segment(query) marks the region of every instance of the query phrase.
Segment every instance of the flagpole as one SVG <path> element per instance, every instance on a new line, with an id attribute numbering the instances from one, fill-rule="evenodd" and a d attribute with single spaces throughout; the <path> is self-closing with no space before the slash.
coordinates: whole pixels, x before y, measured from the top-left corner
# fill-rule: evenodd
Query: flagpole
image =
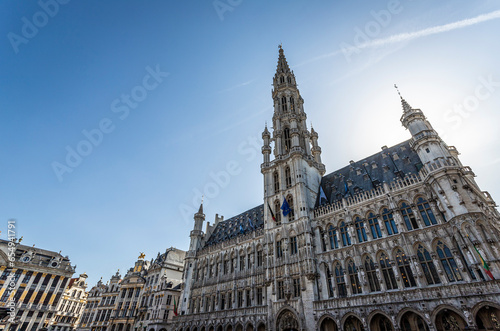
<path id="1" fill-rule="evenodd" d="M 483 258 L 481 254 L 470 238 L 468 234 L 466 234 L 466 236 L 475 250 L 479 256 L 482 264 L 483 269 L 484 269 L 486 274 L 493 280 L 495 280 L 494 276 L 493 275 L 490 270 L 489 266 Z"/>

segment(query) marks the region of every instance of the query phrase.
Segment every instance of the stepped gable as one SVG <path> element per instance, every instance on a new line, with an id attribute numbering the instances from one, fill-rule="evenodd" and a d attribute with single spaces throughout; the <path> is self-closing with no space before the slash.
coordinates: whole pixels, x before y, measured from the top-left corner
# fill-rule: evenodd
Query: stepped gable
<path id="1" fill-rule="evenodd" d="M 206 242 L 204 247 L 210 246 L 231 239 L 240 235 L 245 235 L 256 230 L 264 227 L 264 205 L 262 205 L 255 207 L 229 219 L 218 223 L 212 234 Z M 248 220 L 250 219 L 252 223 Z"/>
<path id="2" fill-rule="evenodd" d="M 321 186 L 329 202 L 320 201 L 320 192 L 318 192 L 316 207 L 341 200 L 342 198 L 366 191 L 370 191 L 384 182 L 389 183 L 410 174 L 417 174 L 422 167 L 422 163 L 417 153 L 409 145 L 410 139 L 389 148 L 384 148 L 382 151 L 360 161 L 354 162 L 347 166 L 322 177 Z"/>

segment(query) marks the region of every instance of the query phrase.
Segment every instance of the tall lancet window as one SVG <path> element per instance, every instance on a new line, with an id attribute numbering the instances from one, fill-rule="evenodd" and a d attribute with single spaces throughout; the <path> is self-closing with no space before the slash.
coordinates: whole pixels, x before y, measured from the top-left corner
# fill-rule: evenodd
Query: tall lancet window
<path id="1" fill-rule="evenodd" d="M 285 128 L 284 131 L 284 142 L 285 152 L 289 152 L 289 151 L 291 147 L 291 139 L 290 132 L 289 128 Z"/>
<path id="2" fill-rule="evenodd" d="M 287 83 L 290 84 L 291 84 L 291 79 L 289 75 L 287 78 Z"/>
<path id="3" fill-rule="evenodd" d="M 284 95 L 281 99 L 281 103 L 282 111 L 286 112 L 287 110 L 287 103 L 286 98 Z"/>
<path id="4" fill-rule="evenodd" d="M 285 173 L 286 187 L 287 189 L 291 187 L 292 186 L 291 173 L 290 167 L 287 166 L 285 169 Z"/>
<path id="5" fill-rule="evenodd" d="M 276 225 L 280 225 L 281 223 L 281 216 L 280 201 L 278 200 L 276 200 L 274 206 L 275 210 L 274 215 L 275 213 Z"/>
<path id="6" fill-rule="evenodd" d="M 274 189 L 274 193 L 277 194 L 279 191 L 279 176 L 277 171 L 276 170 L 273 174 Z"/>
<path id="7" fill-rule="evenodd" d="M 294 218 L 294 204 L 293 197 L 290 195 L 288 195 L 287 198 L 286 197 L 290 210 L 289 215 L 288 213 L 289 220 L 293 220 Z"/>
<path id="8" fill-rule="evenodd" d="M 294 98 L 292 97 L 290 97 L 290 101 L 291 111 L 295 111 Z"/>

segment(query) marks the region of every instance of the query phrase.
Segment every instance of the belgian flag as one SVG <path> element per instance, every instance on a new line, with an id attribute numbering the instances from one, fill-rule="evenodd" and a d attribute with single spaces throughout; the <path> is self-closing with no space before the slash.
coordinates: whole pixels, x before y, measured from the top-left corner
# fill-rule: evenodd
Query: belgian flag
<path id="1" fill-rule="evenodd" d="M 493 275 L 490 270 L 489 266 L 483 258 L 481 254 L 477 248 L 472 242 L 468 235 L 466 235 L 469 240 L 479 256 L 482 264 L 483 269 L 484 269 L 486 274 L 493 280 L 495 280 L 494 276 Z"/>
<path id="2" fill-rule="evenodd" d="M 270 205 L 269 206 L 269 201 L 268 203 L 268 207 L 272 217 L 273 221 L 277 222 L 276 221 L 275 216 Z"/>

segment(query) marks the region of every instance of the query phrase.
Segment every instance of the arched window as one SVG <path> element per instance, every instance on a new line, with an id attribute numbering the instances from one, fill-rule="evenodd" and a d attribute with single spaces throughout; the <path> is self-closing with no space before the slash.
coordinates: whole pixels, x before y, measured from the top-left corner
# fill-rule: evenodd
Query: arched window
<path id="1" fill-rule="evenodd" d="M 340 231 L 342 239 L 342 242 L 344 247 L 350 245 L 351 245 L 351 241 L 350 236 L 347 229 L 347 226 L 343 220 L 340 225 Z"/>
<path id="2" fill-rule="evenodd" d="M 364 225 L 364 222 L 360 217 L 356 217 L 355 220 L 355 225 L 358 241 L 360 243 L 367 241 L 367 237 L 366 232 Z"/>
<path id="3" fill-rule="evenodd" d="M 257 267 L 261 267 L 263 264 L 263 251 L 262 247 L 259 246 L 257 250 Z"/>
<path id="4" fill-rule="evenodd" d="M 418 229 L 418 224 L 411 208 L 406 202 L 403 202 L 400 206 L 400 210 L 401 212 L 407 228 L 407 230 L 411 230 Z"/>
<path id="5" fill-rule="evenodd" d="M 287 78 L 287 83 L 291 84 L 291 79 L 289 75 Z"/>
<path id="6" fill-rule="evenodd" d="M 380 287 L 376 273 L 376 270 L 375 265 L 372 259 L 368 256 L 366 256 L 364 261 L 364 265 L 369 285 L 370 289 L 371 292 L 380 291 Z"/>
<path id="7" fill-rule="evenodd" d="M 394 220 L 392 212 L 386 208 L 384 208 L 382 212 L 382 215 L 387 232 L 388 235 L 397 234 L 398 232 L 398 230 Z"/>
<path id="8" fill-rule="evenodd" d="M 279 176 L 277 171 L 276 170 L 273 174 L 274 193 L 277 194 L 279 191 Z"/>
<path id="9" fill-rule="evenodd" d="M 286 197 L 289 207 L 290 211 L 288 215 L 288 219 L 291 220 L 295 219 L 294 218 L 294 204 L 293 197 L 292 195 L 288 195 L 287 198 Z"/>
<path id="10" fill-rule="evenodd" d="M 276 256 L 277 258 L 281 258 L 283 255 L 282 244 L 282 240 L 277 240 L 276 243 Z"/>
<path id="11" fill-rule="evenodd" d="M 276 225 L 280 225 L 281 223 L 281 216 L 280 201 L 278 200 L 276 200 L 274 204 L 275 213 L 274 211 L 276 221 Z"/>
<path id="12" fill-rule="evenodd" d="M 423 271 L 427 281 L 429 285 L 436 284 L 440 284 L 441 282 L 430 254 L 422 245 L 418 245 L 417 250 L 417 256 L 421 265 Z"/>
<path id="13" fill-rule="evenodd" d="M 224 310 L 225 308 L 225 301 L 226 295 L 227 294 L 224 293 L 220 294 L 220 310 Z"/>
<path id="14" fill-rule="evenodd" d="M 242 271 L 245 269 L 245 257 L 244 252 L 240 252 L 239 265 L 239 270 Z"/>
<path id="15" fill-rule="evenodd" d="M 370 212 L 367 217 L 371 232 L 373 239 L 381 238 L 383 236 L 382 235 L 379 223 L 377 218 L 375 214 L 371 212 Z"/>
<path id="16" fill-rule="evenodd" d="M 290 132 L 289 128 L 285 128 L 284 131 L 284 142 L 285 152 L 288 152 L 290 150 L 291 146 L 291 139 Z"/>
<path id="17" fill-rule="evenodd" d="M 359 281 L 357 269 L 353 260 L 352 259 L 347 261 L 348 272 L 352 293 L 353 294 L 358 294 L 362 293 L 361 286 Z"/>
<path id="18" fill-rule="evenodd" d="M 450 250 L 442 241 L 438 241 L 436 250 L 439 257 L 442 265 L 447 275 L 449 281 L 452 282 L 457 281 L 461 281 L 462 277 L 457 265 Z"/>
<path id="19" fill-rule="evenodd" d="M 328 293 L 329 297 L 333 297 L 334 296 L 333 283 L 332 275 L 328 266 L 328 265 L 325 264 L 325 270 L 327 279 L 328 287 Z"/>
<path id="20" fill-rule="evenodd" d="M 428 202 L 428 201 L 420 197 L 417 201 L 417 207 L 423 220 L 425 225 L 428 226 L 437 224 L 437 223 L 436 219 Z"/>
<path id="21" fill-rule="evenodd" d="M 291 176 L 291 172 L 290 167 L 287 166 L 285 169 L 286 188 L 290 188 L 292 184 Z"/>
<path id="22" fill-rule="evenodd" d="M 330 225 L 328 229 L 328 234 L 330 242 L 330 247 L 331 249 L 335 249 L 339 247 L 338 245 L 337 230 L 337 229 L 332 226 L 334 225 Z"/>
<path id="23" fill-rule="evenodd" d="M 338 292 L 339 297 L 346 297 L 347 295 L 346 286 L 345 282 L 343 269 L 339 262 L 338 261 L 335 265 L 335 276 Z"/>
<path id="24" fill-rule="evenodd" d="M 410 263 L 409 259 L 401 249 L 396 250 L 396 260 L 401 276 L 403 283 L 405 287 L 415 287 L 416 285 L 412 270 L 411 271 Z"/>
<path id="25" fill-rule="evenodd" d="M 290 255 L 296 255 L 298 253 L 298 249 L 297 236 L 291 236 L 290 239 Z"/>
<path id="26" fill-rule="evenodd" d="M 285 81 L 283 76 L 280 76 L 280 83 L 284 83 L 284 81 Z"/>
<path id="27" fill-rule="evenodd" d="M 286 98 L 284 95 L 281 99 L 282 112 L 283 111 L 287 111 L 287 103 Z"/>
<path id="28" fill-rule="evenodd" d="M 291 97 L 290 98 L 291 111 L 295 111 L 294 99 L 295 98 Z"/>

